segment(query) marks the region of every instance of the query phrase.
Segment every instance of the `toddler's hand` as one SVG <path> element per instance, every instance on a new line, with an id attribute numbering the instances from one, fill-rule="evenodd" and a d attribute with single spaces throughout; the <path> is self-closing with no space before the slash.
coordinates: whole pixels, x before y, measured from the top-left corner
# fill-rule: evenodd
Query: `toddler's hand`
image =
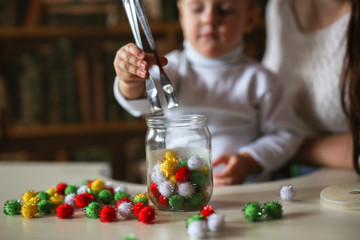
<path id="1" fill-rule="evenodd" d="M 243 153 L 245 154 L 227 154 L 223 155 L 216 159 L 213 163 L 213 167 L 223 164 L 225 165 L 225 168 L 219 172 L 214 173 L 215 182 L 215 186 L 231 185 L 238 184 L 242 184 L 244 181 L 246 176 L 250 174 L 256 174 L 261 171 L 261 167 L 249 154 Z"/>
<path id="2" fill-rule="evenodd" d="M 129 43 L 119 49 L 116 54 L 114 61 L 114 65 L 115 71 L 119 79 L 119 87 L 120 91 L 125 97 L 129 99 L 133 99 L 140 98 L 143 94 L 145 90 L 144 80 L 148 75 L 148 69 L 157 62 L 152 54 L 147 54 L 142 50 L 137 47 L 134 43 Z M 167 64 L 167 59 L 164 57 L 160 57 L 161 62 L 162 66 Z"/>

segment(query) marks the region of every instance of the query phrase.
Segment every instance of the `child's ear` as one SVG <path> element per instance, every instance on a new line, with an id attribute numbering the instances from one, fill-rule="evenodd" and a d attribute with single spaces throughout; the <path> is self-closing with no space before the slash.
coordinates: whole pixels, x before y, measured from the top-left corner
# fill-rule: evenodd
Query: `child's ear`
<path id="1" fill-rule="evenodd" d="M 248 10 L 247 18 L 245 28 L 245 33 L 252 31 L 258 22 L 259 18 L 260 18 L 261 10 L 260 6 L 257 5 Z"/>

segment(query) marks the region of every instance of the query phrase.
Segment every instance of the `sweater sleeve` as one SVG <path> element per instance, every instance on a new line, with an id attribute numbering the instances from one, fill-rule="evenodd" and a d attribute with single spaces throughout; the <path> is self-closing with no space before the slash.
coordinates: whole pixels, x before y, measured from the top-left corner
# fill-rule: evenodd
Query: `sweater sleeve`
<path id="1" fill-rule="evenodd" d="M 298 149 L 304 137 L 299 132 L 297 128 L 298 124 L 293 110 L 284 97 L 283 89 L 279 82 L 273 77 L 272 84 L 267 85 L 270 86 L 263 90 L 257 101 L 256 105 L 259 110 L 259 121 L 261 132 L 261 136 L 251 143 L 240 148 L 240 152 L 248 152 L 263 168 L 262 176 L 279 168 L 292 158 Z M 268 78 L 264 75 L 262 77 Z"/>
<path id="2" fill-rule="evenodd" d="M 145 98 L 134 100 L 129 100 L 124 97 L 121 93 L 118 87 L 118 77 L 116 77 L 114 83 L 113 89 L 115 98 L 120 105 L 133 116 L 138 117 L 147 114 L 151 114 L 149 101 Z"/>

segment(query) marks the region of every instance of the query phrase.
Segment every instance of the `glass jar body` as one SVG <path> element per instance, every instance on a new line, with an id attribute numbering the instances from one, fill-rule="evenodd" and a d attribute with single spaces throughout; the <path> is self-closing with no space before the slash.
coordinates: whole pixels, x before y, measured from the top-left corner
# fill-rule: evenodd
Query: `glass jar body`
<path id="1" fill-rule="evenodd" d="M 146 153 L 147 175 L 147 184 L 149 197 L 155 206 L 160 210 L 175 211 L 190 211 L 199 210 L 208 203 L 212 195 L 213 187 L 213 182 L 211 152 L 211 138 L 210 133 L 207 127 L 207 117 L 200 115 L 180 115 L 182 116 L 155 117 L 147 119 L 148 131 L 146 135 Z"/>

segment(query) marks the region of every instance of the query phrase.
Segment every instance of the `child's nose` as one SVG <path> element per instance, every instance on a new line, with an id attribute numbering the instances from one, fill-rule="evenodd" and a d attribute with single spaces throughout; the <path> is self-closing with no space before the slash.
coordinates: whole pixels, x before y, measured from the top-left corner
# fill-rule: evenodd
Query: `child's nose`
<path id="1" fill-rule="evenodd" d="M 219 18 L 219 15 L 215 9 L 209 9 L 205 11 L 203 15 L 203 22 L 209 24 L 213 24 L 217 22 Z"/>

